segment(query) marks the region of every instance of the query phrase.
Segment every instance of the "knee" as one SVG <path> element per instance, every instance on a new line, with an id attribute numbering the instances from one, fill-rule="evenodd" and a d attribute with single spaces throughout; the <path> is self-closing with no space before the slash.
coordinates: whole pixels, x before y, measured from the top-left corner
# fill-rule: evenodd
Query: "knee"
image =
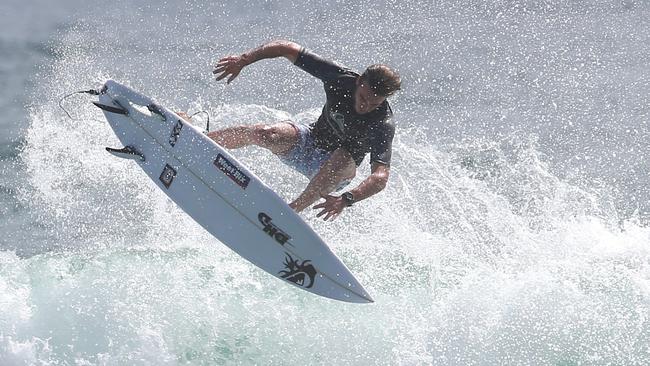
<path id="1" fill-rule="evenodd" d="M 252 126 L 253 137 L 256 144 L 264 146 L 275 142 L 279 139 L 280 133 L 278 127 L 272 125 L 258 124 Z"/>
<path id="2" fill-rule="evenodd" d="M 356 164 L 352 161 L 351 164 L 347 164 L 344 169 L 343 172 L 343 179 L 346 180 L 351 180 L 355 178 L 357 170 Z"/>
<path id="3" fill-rule="evenodd" d="M 357 167 L 351 155 L 347 150 L 343 149 L 337 149 L 330 158 L 332 161 L 334 166 L 333 168 L 339 172 L 342 179 L 353 179 L 356 175 Z"/>
<path id="4" fill-rule="evenodd" d="M 356 166 L 352 161 L 352 164 L 347 164 L 339 169 L 336 173 L 332 175 L 330 181 L 333 185 L 334 190 L 339 190 L 346 186 L 355 178 L 357 169 L 356 170 Z"/>

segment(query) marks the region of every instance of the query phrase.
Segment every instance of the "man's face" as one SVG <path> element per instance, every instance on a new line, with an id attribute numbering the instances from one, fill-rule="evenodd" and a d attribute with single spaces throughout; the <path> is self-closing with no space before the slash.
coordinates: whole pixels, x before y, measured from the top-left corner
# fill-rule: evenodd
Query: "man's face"
<path id="1" fill-rule="evenodd" d="M 356 113 L 360 114 L 364 114 L 368 113 L 372 111 L 382 104 L 386 99 L 386 97 L 380 96 L 374 93 L 374 91 L 360 78 L 358 78 L 356 84 L 357 85 L 354 96 L 354 106 Z"/>

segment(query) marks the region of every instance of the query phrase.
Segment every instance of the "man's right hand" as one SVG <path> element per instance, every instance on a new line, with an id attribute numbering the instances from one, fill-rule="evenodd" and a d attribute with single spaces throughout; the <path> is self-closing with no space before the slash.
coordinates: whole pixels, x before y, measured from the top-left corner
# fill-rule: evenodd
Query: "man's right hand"
<path id="1" fill-rule="evenodd" d="M 239 75 L 243 67 L 247 65 L 245 61 L 243 56 L 236 56 L 232 55 L 223 58 L 218 61 L 214 68 L 213 72 L 216 76 L 216 80 L 219 81 L 227 77 L 228 77 L 227 82 L 228 84 Z"/>

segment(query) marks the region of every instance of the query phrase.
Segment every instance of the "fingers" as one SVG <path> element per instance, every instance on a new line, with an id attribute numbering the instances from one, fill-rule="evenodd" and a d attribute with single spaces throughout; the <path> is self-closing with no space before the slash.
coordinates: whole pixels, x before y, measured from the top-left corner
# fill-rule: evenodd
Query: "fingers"
<path id="1" fill-rule="evenodd" d="M 216 77 L 216 80 L 219 81 L 227 77 L 229 77 L 227 81 L 228 84 L 239 75 L 240 71 L 236 70 L 225 69 L 223 70 L 217 70 L 213 71 L 213 75 L 214 74 L 222 73 Z"/>
<path id="2" fill-rule="evenodd" d="M 332 221 L 338 217 L 340 213 L 341 212 L 337 212 L 331 211 L 327 213 L 327 215 L 322 219 L 325 221 Z"/>
<path id="3" fill-rule="evenodd" d="M 233 67 L 223 66 L 217 66 L 212 72 L 214 75 L 221 74 L 216 77 L 217 82 L 218 81 L 224 78 L 229 75 L 233 74 L 236 72 L 231 68 Z"/>
<path id="4" fill-rule="evenodd" d="M 237 57 L 233 56 L 228 56 L 219 60 L 215 66 L 214 67 L 216 68 L 220 67 L 224 67 L 237 61 Z"/>
<path id="5" fill-rule="evenodd" d="M 339 210 L 333 208 L 329 208 L 329 209 L 324 207 L 324 203 L 313 207 L 316 209 L 323 207 L 321 211 L 317 213 L 316 217 L 319 218 L 322 216 L 324 221 L 332 221 L 338 217 L 340 215 L 341 211 L 337 211 Z M 319 206 L 321 207 L 316 207 Z"/>
<path id="6" fill-rule="evenodd" d="M 221 72 L 221 74 L 216 77 L 216 80 L 219 81 L 227 77 L 229 77 L 227 81 L 228 84 L 235 78 L 239 75 L 240 71 L 238 70 L 226 70 Z M 220 71 L 215 70 L 214 72 L 213 70 L 213 74 L 216 74 Z"/>
<path id="7" fill-rule="evenodd" d="M 218 73 L 224 71 L 229 68 L 233 67 L 235 65 L 233 61 L 229 60 L 228 61 L 224 61 L 220 60 L 214 67 L 213 73 Z"/>
<path id="8" fill-rule="evenodd" d="M 239 57 L 235 55 L 229 55 L 222 58 L 218 61 L 218 64 L 227 63 L 228 61 L 237 60 Z"/>
<path id="9" fill-rule="evenodd" d="M 228 85 L 234 79 L 238 76 L 241 70 L 241 66 L 239 65 L 240 57 L 231 55 L 232 56 L 227 56 L 219 60 L 215 66 L 212 72 L 216 76 L 216 80 L 219 81 L 223 79 L 228 77 L 227 81 Z"/>
<path id="10" fill-rule="evenodd" d="M 324 221 L 332 221 L 338 217 L 342 212 L 344 207 L 336 204 L 337 197 L 329 195 L 320 196 L 326 200 L 322 202 L 313 206 L 313 209 L 320 210 L 316 215 L 316 217 L 320 218 L 322 217 Z"/>
<path id="11" fill-rule="evenodd" d="M 237 73 L 232 73 L 232 74 L 227 81 L 227 84 L 230 84 L 232 80 L 236 78 L 238 76 L 239 72 L 235 72 Z"/>
<path id="12" fill-rule="evenodd" d="M 331 211 L 323 210 L 316 215 L 319 218 L 321 218 L 322 215 L 324 217 L 322 217 L 324 221 L 327 221 L 328 219 L 332 214 L 332 212 Z"/>

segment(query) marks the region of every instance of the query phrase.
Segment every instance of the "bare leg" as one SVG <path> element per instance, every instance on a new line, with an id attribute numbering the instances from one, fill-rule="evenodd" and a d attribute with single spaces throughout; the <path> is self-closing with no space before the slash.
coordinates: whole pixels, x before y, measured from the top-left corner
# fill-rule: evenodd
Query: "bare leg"
<path id="1" fill-rule="evenodd" d="M 297 129 L 292 123 L 286 122 L 281 122 L 271 125 L 261 124 L 230 127 L 215 131 L 210 132 L 206 135 L 222 146 L 229 149 L 235 149 L 251 145 L 256 145 L 267 149 L 276 154 L 282 154 L 290 150 L 296 143 L 299 137 Z M 180 117 L 189 122 L 192 119 L 184 112 L 176 112 Z"/>
<path id="2" fill-rule="evenodd" d="M 329 159 L 324 163 L 320 170 L 309 183 L 305 189 L 289 206 L 299 212 L 329 193 L 333 192 L 340 183 L 345 180 L 354 178 L 356 171 L 356 165 L 349 152 L 344 149 L 339 148 L 333 152 Z"/>
<path id="3" fill-rule="evenodd" d="M 267 149 L 276 154 L 282 154 L 289 150 L 295 145 L 298 140 L 298 133 L 293 125 L 287 122 L 281 122 L 271 125 L 262 124 L 230 127 L 208 133 L 207 136 L 222 146 L 229 149 L 235 149 L 251 145 L 256 145 Z"/>

